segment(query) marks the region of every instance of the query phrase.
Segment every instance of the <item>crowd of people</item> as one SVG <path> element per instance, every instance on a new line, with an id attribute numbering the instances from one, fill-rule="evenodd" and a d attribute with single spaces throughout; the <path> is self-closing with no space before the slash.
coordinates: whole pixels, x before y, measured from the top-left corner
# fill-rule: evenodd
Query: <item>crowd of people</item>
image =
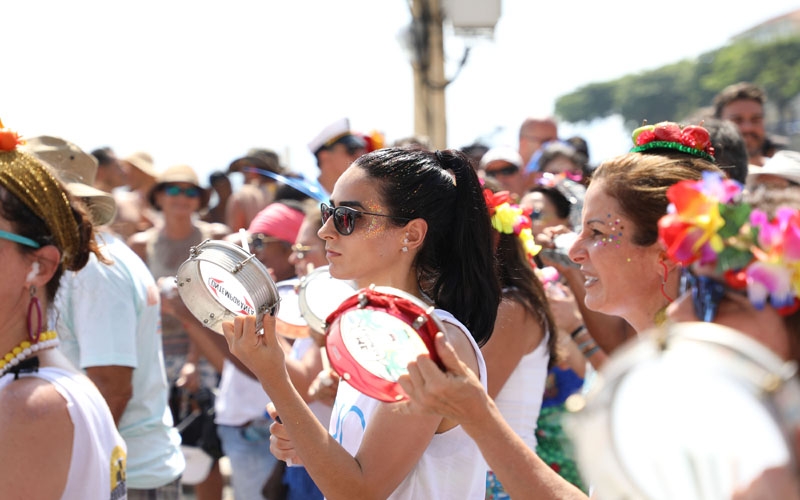
<path id="1" fill-rule="evenodd" d="M 665 354 L 678 333 L 671 325 L 689 321 L 712 342 L 735 342 L 706 324 L 713 322 L 754 341 L 780 366 L 770 390 L 797 385 L 796 366 L 800 358 L 800 152 L 774 149 L 764 130 L 765 94 L 755 85 L 740 82 L 720 91 L 703 123 L 658 122 L 635 129 L 630 150 L 592 166 L 586 140 L 560 137 L 554 118 L 531 117 L 520 124 L 518 145 L 435 150 L 422 138 L 408 137 L 386 146 L 381 137 L 354 132 L 345 118 L 329 125 L 308 143 L 320 170 L 314 180 L 292 172 L 271 149 L 255 148 L 209 176 L 206 188 L 191 165 L 160 167 L 146 151 L 119 158 L 110 146 L 87 152 L 63 137 L 24 137 L 0 126 L 0 251 L 6 280 L 0 365 L 0 457 L 5 457 L 0 489 L 14 498 L 180 499 L 189 491 L 200 500 L 222 500 L 225 479 L 219 461 L 226 456 L 235 499 L 407 498 L 464 499 L 545 498 L 670 498 L 695 488 L 711 498 L 800 498 L 800 418 L 779 417 L 786 457 L 749 474 L 728 471 L 715 484 L 663 485 L 619 457 L 621 481 L 609 481 L 609 466 L 585 451 L 586 431 L 575 430 L 582 410 L 613 407 L 604 382 L 632 373 L 631 349 L 652 338 Z M 365 393 L 360 380 L 329 366 L 324 332 L 310 321 L 297 322 L 274 312 L 238 316 L 222 323 L 223 336 L 208 327 L 175 289 L 178 270 L 203 242 L 211 240 L 244 247 L 281 287 L 283 308 L 295 301 L 301 285 L 319 269 L 359 290 L 392 290 L 398 300 L 427 309 L 440 326 L 426 353 L 412 359 L 392 383 L 401 396 L 390 402 Z M 611 414 L 601 431 L 624 433 Z M 32 462 L 49 472 L 31 481 Z M 695 353 L 686 363 L 714 364 Z M 767 354 L 740 352 L 763 360 Z"/>

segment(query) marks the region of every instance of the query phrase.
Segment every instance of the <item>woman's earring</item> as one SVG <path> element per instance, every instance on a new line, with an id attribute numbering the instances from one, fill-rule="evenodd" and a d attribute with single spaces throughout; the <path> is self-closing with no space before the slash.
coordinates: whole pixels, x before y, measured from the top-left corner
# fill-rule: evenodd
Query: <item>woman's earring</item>
<path id="1" fill-rule="evenodd" d="M 27 312 L 27 320 L 28 336 L 31 343 L 34 344 L 38 343 L 42 329 L 42 313 L 40 304 L 38 299 L 36 296 L 36 289 L 35 285 L 31 285 L 29 290 L 30 292 L 30 299 Z M 36 325 L 34 329 L 34 315 L 35 313 Z"/>
<path id="2" fill-rule="evenodd" d="M 663 269 L 663 278 L 661 284 L 661 294 L 667 299 L 669 303 L 672 303 L 674 299 L 673 299 L 666 293 L 665 286 L 666 286 L 669 272 L 665 262 L 661 259 L 660 263 Z"/>
<path id="3" fill-rule="evenodd" d="M 407 246 L 409 242 L 408 240 L 407 233 L 404 239 L 402 244 L 405 245 L 401 248 L 402 252 L 406 253 L 408 252 L 408 248 Z"/>

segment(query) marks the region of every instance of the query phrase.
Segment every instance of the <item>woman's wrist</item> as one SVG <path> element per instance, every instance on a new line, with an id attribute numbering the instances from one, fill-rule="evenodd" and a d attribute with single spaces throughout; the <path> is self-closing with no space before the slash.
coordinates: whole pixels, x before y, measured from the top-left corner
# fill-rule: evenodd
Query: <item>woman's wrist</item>
<path id="1" fill-rule="evenodd" d="M 578 325 L 569 330 L 570 332 L 570 337 L 574 340 L 576 340 L 578 336 L 582 334 L 584 332 L 586 332 L 586 328 L 585 324 L 580 324 Z"/>

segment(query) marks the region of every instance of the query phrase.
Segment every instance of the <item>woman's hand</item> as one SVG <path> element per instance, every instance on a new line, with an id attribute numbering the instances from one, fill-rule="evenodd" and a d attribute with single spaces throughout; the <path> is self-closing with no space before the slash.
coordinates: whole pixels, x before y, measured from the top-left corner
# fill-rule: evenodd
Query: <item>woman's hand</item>
<path id="1" fill-rule="evenodd" d="M 191 362 L 186 362 L 182 367 L 179 373 L 179 375 L 176 381 L 176 386 L 186 389 L 191 394 L 192 394 L 200 390 L 200 375 L 195 364 Z"/>
<path id="2" fill-rule="evenodd" d="M 333 369 L 320 371 L 309 387 L 308 392 L 308 397 L 312 400 L 319 401 L 328 406 L 332 407 L 338 390 L 339 380 L 338 374 Z"/>
<path id="3" fill-rule="evenodd" d="M 262 323 L 263 333 L 256 329 L 256 316 L 237 316 L 231 321 L 222 322 L 223 333 L 227 341 L 229 350 L 258 378 L 265 387 L 282 376 L 289 383 L 285 365 L 284 351 L 278 340 L 275 331 L 275 317 L 267 315 L 263 316 Z"/>
<path id="4" fill-rule="evenodd" d="M 293 443 L 281 421 L 274 404 L 268 403 L 266 409 L 273 421 L 270 427 L 270 450 L 273 455 L 280 460 L 286 461 L 288 465 L 302 465 L 302 462 L 296 454 Z"/>
<path id="5" fill-rule="evenodd" d="M 545 285 L 545 291 L 552 314 L 557 328 L 568 333 L 573 331 L 583 324 L 583 319 L 575 297 L 571 290 L 566 286 L 558 282 L 555 282 Z"/>
<path id="6" fill-rule="evenodd" d="M 397 380 L 411 400 L 408 410 L 414 411 L 415 405 L 426 412 L 444 416 L 462 424 L 466 423 L 471 419 L 479 418 L 488 408 L 488 395 L 477 376 L 465 363 L 460 360 L 452 346 L 446 340 L 444 334 L 440 332 L 436 335 L 435 344 L 439 357 L 447 371 L 443 372 L 427 355 L 422 355 L 408 365 L 408 374 L 403 375 Z"/>

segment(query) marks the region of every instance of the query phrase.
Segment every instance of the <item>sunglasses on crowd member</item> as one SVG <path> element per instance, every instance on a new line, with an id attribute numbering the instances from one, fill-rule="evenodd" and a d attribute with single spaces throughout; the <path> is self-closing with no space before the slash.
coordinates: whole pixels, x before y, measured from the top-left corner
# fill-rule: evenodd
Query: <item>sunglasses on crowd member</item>
<path id="1" fill-rule="evenodd" d="M 719 307 L 719 303 L 728 291 L 731 290 L 727 285 L 709 276 L 700 276 L 696 275 L 687 268 L 684 268 L 682 273 L 681 286 L 681 294 L 691 290 L 692 302 L 695 314 L 700 320 L 707 322 L 712 322 L 716 317 Z"/>
<path id="2" fill-rule="evenodd" d="M 513 175 L 519 171 L 518 167 L 513 165 L 509 165 L 498 169 L 489 170 L 485 170 L 485 174 L 490 177 L 505 176 Z"/>
<path id="3" fill-rule="evenodd" d="M 302 260 L 305 258 L 305 254 L 310 252 L 315 249 L 310 246 L 303 245 L 298 243 L 292 246 L 292 250 L 296 255 L 297 260 Z"/>
<path id="4" fill-rule="evenodd" d="M 13 233 L 1 230 L 0 231 L 0 239 L 4 239 L 26 246 L 37 249 L 41 247 L 41 245 L 35 241 L 29 238 Z"/>
<path id="5" fill-rule="evenodd" d="M 253 235 L 249 238 L 249 244 L 250 248 L 254 251 L 260 251 L 264 249 L 268 244 L 277 242 L 286 243 L 285 241 L 278 238 L 273 237 L 260 233 Z"/>
<path id="6" fill-rule="evenodd" d="M 198 187 L 193 186 L 182 188 L 176 185 L 169 185 L 164 188 L 164 192 L 170 197 L 174 197 L 182 194 L 190 198 L 195 198 L 200 197 L 201 192 Z"/>
<path id="7" fill-rule="evenodd" d="M 351 208 L 342 206 L 336 207 L 331 207 L 323 202 L 320 206 L 322 220 L 323 226 L 332 216 L 334 225 L 338 233 L 344 236 L 352 234 L 355 228 L 355 223 L 356 219 L 364 215 L 376 216 L 381 217 L 391 218 L 408 222 L 410 219 L 391 215 L 374 213 L 356 210 Z"/>

